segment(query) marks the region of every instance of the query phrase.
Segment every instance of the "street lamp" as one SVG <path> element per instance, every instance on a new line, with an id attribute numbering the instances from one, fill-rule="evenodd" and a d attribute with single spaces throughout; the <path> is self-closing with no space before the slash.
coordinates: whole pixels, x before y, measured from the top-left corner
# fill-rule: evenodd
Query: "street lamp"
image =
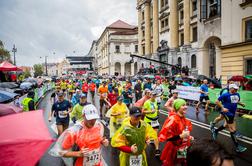
<path id="1" fill-rule="evenodd" d="M 44 75 L 48 76 L 47 67 L 47 57 L 49 56 L 45 56 L 45 69 L 46 67 L 45 71 L 46 69 L 46 74 Z M 41 56 L 40 58 L 42 58 Z"/>
<path id="2" fill-rule="evenodd" d="M 17 47 L 16 49 L 15 45 L 14 43 L 12 51 L 14 54 L 14 65 L 16 65 L 16 59 L 15 54 L 17 51 Z"/>

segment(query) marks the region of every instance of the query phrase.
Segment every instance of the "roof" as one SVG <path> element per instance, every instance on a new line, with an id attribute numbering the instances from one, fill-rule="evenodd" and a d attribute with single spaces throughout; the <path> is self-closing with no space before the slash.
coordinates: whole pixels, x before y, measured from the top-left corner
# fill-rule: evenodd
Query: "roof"
<path id="1" fill-rule="evenodd" d="M 107 28 L 116 28 L 129 29 L 133 29 L 136 27 L 134 26 L 129 24 L 121 20 L 117 20 L 117 21 L 108 26 Z"/>

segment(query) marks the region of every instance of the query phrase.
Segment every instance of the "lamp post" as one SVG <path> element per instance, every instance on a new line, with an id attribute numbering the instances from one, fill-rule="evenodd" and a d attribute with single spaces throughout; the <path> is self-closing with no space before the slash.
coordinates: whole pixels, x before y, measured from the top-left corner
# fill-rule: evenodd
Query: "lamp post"
<path id="1" fill-rule="evenodd" d="M 14 54 L 14 65 L 16 65 L 16 59 L 15 54 L 17 51 L 17 47 L 16 49 L 15 45 L 14 43 L 12 51 Z"/>
<path id="2" fill-rule="evenodd" d="M 48 76 L 47 67 L 47 57 L 49 56 L 45 56 L 45 73 L 46 71 L 45 75 Z M 41 56 L 40 58 L 42 58 Z"/>

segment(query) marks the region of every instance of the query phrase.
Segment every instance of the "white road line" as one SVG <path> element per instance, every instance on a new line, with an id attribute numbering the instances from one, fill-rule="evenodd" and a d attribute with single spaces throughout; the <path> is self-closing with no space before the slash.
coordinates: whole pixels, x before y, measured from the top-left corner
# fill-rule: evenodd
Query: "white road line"
<path id="1" fill-rule="evenodd" d="M 192 122 L 192 124 L 205 129 L 210 130 L 210 125 L 202 123 L 203 122 L 199 122 L 188 118 L 186 118 Z M 252 145 L 252 139 L 248 137 L 244 136 L 242 137 L 244 138 L 239 138 L 237 139 L 241 141 Z M 221 130 L 220 134 L 230 137 L 230 134 L 229 136 L 228 131 L 224 131 L 226 130 L 222 131 Z M 168 115 L 169 114 L 164 111 L 160 110 L 160 113 L 164 115 Z"/>

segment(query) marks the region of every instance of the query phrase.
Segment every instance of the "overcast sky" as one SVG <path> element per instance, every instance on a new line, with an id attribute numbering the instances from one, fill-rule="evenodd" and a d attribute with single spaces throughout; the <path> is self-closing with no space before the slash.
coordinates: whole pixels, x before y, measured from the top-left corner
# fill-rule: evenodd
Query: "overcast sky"
<path id="1" fill-rule="evenodd" d="M 0 0 L 0 40 L 2 40 L 6 49 L 11 50 L 14 44 L 16 45 L 17 49 L 16 57 L 17 65 L 22 65 L 31 66 L 34 64 L 44 62 L 44 57 L 48 55 L 48 62 L 55 62 L 59 61 L 65 57 L 65 55 L 83 55 L 87 54 L 91 46 L 93 40 L 96 40 L 101 34 L 105 27 L 117 20 L 120 19 L 130 24 L 137 25 L 137 21 L 136 0 Z"/>

